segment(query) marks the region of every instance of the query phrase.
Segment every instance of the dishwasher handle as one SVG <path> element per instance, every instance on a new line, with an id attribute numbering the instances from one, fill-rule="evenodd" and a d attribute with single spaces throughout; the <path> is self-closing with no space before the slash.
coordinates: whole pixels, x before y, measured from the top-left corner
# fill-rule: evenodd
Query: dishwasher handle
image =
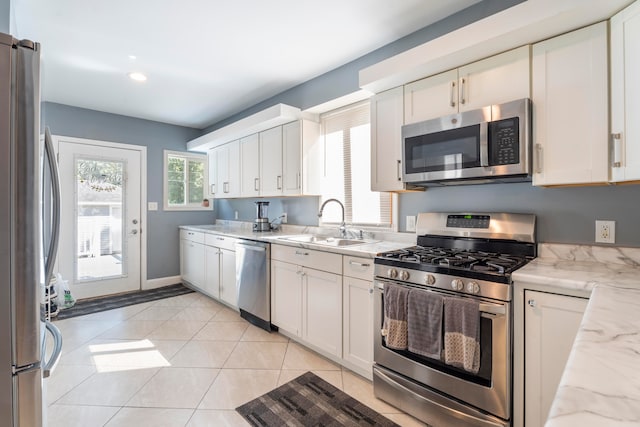
<path id="1" fill-rule="evenodd" d="M 239 247 L 246 250 L 250 250 L 262 252 L 266 252 L 267 250 L 267 244 L 256 242 L 255 243 L 251 242 L 237 242 L 235 245 L 237 249 Z"/>

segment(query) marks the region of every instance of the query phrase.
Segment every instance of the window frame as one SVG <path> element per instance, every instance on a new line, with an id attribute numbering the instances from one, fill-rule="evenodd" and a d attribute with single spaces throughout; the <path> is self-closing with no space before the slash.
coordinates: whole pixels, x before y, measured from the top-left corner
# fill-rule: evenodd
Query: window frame
<path id="1" fill-rule="evenodd" d="M 206 154 L 168 150 L 164 150 L 163 157 L 164 157 L 163 168 L 163 209 L 166 211 L 211 211 L 213 207 L 211 202 L 207 208 L 201 204 L 204 199 L 209 199 L 207 189 L 209 188 L 208 163 L 208 157 Z M 169 205 L 169 194 L 168 171 L 169 157 L 178 157 L 186 160 L 187 162 L 192 161 L 203 162 L 203 198 L 197 203 L 187 203 L 184 205 Z M 187 194 L 186 200 L 190 199 Z M 184 184 L 187 184 L 186 179 Z"/>
<path id="2" fill-rule="evenodd" d="M 369 223 L 349 222 L 347 218 L 344 219 L 349 227 L 376 232 L 390 232 L 398 230 L 397 213 L 398 215 L 398 201 L 397 194 L 392 192 L 377 192 L 388 194 L 390 198 L 389 205 L 389 216 L 390 221 L 387 223 Z M 330 119 L 335 116 L 366 105 L 370 108 L 370 99 L 366 100 L 360 101 L 327 111 L 320 115 L 321 140 L 324 147 L 325 157 L 327 152 L 326 143 L 327 145 L 325 120 Z M 321 216 L 319 219 L 319 226 L 336 226 L 341 224 L 339 222 L 331 221 L 324 221 Z M 324 196 L 320 196 L 318 209 L 326 199 Z M 375 130 L 371 128 L 371 117 L 369 116 L 370 135 Z M 328 173 L 327 168 L 327 161 L 330 159 L 325 158 L 325 175 Z M 347 205 L 346 200 L 339 200 L 344 204 L 346 209 Z M 327 198 L 333 197 L 329 195 Z M 336 198 L 342 199 L 340 196 Z"/>

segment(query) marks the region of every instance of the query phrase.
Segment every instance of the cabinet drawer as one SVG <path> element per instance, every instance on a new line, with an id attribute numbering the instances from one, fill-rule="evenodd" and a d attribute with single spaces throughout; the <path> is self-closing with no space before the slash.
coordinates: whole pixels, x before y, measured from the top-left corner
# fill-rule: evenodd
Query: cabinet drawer
<path id="1" fill-rule="evenodd" d="M 373 280 L 373 259 L 364 258 L 347 256 L 343 256 L 343 275 L 350 277 L 357 278 L 369 281 Z"/>
<path id="2" fill-rule="evenodd" d="M 314 250 L 310 249 L 273 244 L 271 248 L 271 255 L 272 259 L 278 260 L 310 268 L 334 273 L 338 274 L 342 274 L 342 255 L 338 254 Z"/>
<path id="3" fill-rule="evenodd" d="M 180 229 L 180 239 L 185 240 L 187 240 L 199 243 L 204 243 L 205 241 L 205 233 L 182 229 L 181 231 Z"/>
<path id="4" fill-rule="evenodd" d="M 222 235 L 212 234 L 206 234 L 204 242 L 206 245 L 218 247 L 224 249 L 235 251 L 235 244 L 237 240 L 235 238 Z"/>

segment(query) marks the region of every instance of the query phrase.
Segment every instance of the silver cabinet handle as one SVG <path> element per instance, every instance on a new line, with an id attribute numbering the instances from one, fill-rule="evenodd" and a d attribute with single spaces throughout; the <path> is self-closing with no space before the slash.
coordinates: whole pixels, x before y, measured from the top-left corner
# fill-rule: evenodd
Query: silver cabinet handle
<path id="1" fill-rule="evenodd" d="M 300 181 L 301 181 L 300 177 L 300 173 L 299 171 L 296 175 L 296 189 L 299 189 L 300 187 Z"/>
<path id="2" fill-rule="evenodd" d="M 225 193 L 229 193 L 229 182 L 223 182 L 223 192 Z"/>
<path id="3" fill-rule="evenodd" d="M 354 261 L 349 261 L 349 264 L 355 266 L 364 267 L 368 267 L 371 265 L 368 263 L 362 263 Z"/>
<path id="4" fill-rule="evenodd" d="M 225 238 L 221 237 L 216 237 L 217 240 L 225 240 Z"/>
<path id="5" fill-rule="evenodd" d="M 53 370 L 54 370 L 60 358 L 61 354 L 63 340 L 62 335 L 58 328 L 50 322 L 46 320 L 45 325 L 46 329 L 52 334 L 54 341 L 54 348 L 51 355 L 50 359 L 46 362 L 42 369 L 42 374 L 44 378 L 48 378 Z"/>
<path id="6" fill-rule="evenodd" d="M 461 87 L 460 89 L 461 93 L 460 98 L 460 102 L 463 106 L 466 102 L 465 95 L 465 87 L 466 81 L 463 77 L 461 80 Z"/>
<path id="7" fill-rule="evenodd" d="M 215 184 L 211 184 L 210 187 L 210 192 L 211 194 L 215 194 Z"/>
<path id="8" fill-rule="evenodd" d="M 257 178 L 254 178 L 254 189 L 256 192 L 259 191 L 259 178 L 255 177 Z"/>
<path id="9" fill-rule="evenodd" d="M 138 232 L 138 230 L 134 229 L 132 231 L 131 229 L 131 234 L 134 235 L 136 235 Z"/>
<path id="10" fill-rule="evenodd" d="M 535 173 L 542 173 L 542 156 L 543 146 L 539 143 L 538 142 L 535 146 Z"/>
<path id="11" fill-rule="evenodd" d="M 622 133 L 612 133 L 613 145 L 613 160 L 612 167 L 618 168 L 622 166 L 622 161 L 621 157 L 622 151 Z"/>
<path id="12" fill-rule="evenodd" d="M 280 190 L 282 189 L 282 176 L 280 175 L 278 176 L 277 177 L 277 189 Z"/>
<path id="13" fill-rule="evenodd" d="M 369 288 L 368 292 L 370 293 L 368 294 L 373 294 L 374 289 L 373 288 Z"/>
<path id="14" fill-rule="evenodd" d="M 455 97 L 455 92 L 456 82 L 454 81 L 451 82 L 450 95 L 450 105 L 451 107 L 455 107 L 456 106 Z"/>
<path id="15" fill-rule="evenodd" d="M 537 304 L 535 300 L 533 299 L 531 299 L 527 301 L 527 304 L 531 307 L 536 307 Z"/>
<path id="16" fill-rule="evenodd" d="M 304 252 L 296 250 L 295 253 L 296 255 L 307 256 L 310 254 L 308 252 Z"/>
<path id="17" fill-rule="evenodd" d="M 401 160 L 397 160 L 397 180 L 400 181 L 401 181 L 402 177 L 401 176 Z"/>

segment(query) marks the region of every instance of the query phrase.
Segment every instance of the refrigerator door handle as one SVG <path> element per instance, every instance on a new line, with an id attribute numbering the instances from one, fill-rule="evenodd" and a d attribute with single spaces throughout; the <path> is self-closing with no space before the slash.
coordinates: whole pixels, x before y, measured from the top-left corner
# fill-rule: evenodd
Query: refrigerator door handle
<path id="1" fill-rule="evenodd" d="M 46 260 L 45 269 L 45 285 L 48 286 L 52 276 L 58 247 L 60 226 L 60 187 L 58 169 L 51 134 L 48 126 L 45 130 L 45 148 L 47 155 L 51 175 L 52 187 L 52 224 L 51 239 Z"/>
<path id="2" fill-rule="evenodd" d="M 48 378 L 53 370 L 54 370 L 61 356 L 62 344 L 62 335 L 60 331 L 54 324 L 46 320 L 45 325 L 47 330 L 52 334 L 54 341 L 54 347 L 50 359 L 46 362 L 42 368 L 42 372 L 43 378 Z"/>

